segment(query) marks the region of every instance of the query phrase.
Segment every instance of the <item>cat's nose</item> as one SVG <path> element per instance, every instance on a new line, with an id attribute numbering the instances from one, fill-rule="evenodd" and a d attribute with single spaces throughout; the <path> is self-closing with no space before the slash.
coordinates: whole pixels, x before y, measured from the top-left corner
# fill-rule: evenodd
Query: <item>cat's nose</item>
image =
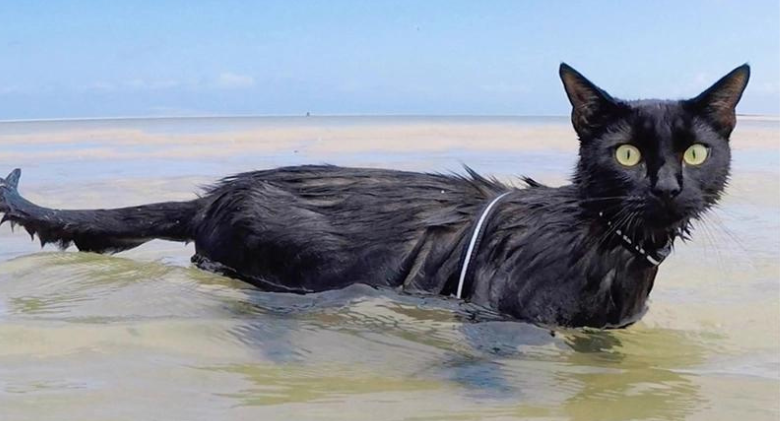
<path id="1" fill-rule="evenodd" d="M 680 194 L 681 190 L 681 186 L 675 178 L 671 177 L 668 177 L 663 179 L 658 180 L 651 190 L 653 194 L 657 197 L 666 201 L 668 201 L 674 198 Z"/>

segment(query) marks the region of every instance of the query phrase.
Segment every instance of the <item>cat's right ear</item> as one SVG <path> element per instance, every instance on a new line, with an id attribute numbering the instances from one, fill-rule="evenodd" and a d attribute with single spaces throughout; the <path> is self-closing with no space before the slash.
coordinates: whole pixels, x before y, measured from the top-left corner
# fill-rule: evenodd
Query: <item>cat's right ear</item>
<path id="1" fill-rule="evenodd" d="M 591 82 L 577 71 L 565 63 L 560 63 L 559 74 L 572 107 L 571 117 L 574 128 L 582 141 L 590 137 L 610 119 L 613 110 L 617 108 L 615 101 L 610 95 Z"/>
<path id="2" fill-rule="evenodd" d="M 736 106 L 740 100 L 750 78 L 750 68 L 747 63 L 733 70 L 695 98 L 687 101 L 698 113 L 706 118 L 723 137 L 728 138 L 736 125 Z"/>

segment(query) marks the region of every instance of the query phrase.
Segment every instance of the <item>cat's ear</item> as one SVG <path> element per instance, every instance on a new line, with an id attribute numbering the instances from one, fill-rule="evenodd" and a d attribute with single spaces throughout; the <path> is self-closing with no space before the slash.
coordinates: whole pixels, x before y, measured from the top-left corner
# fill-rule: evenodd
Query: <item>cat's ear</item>
<path id="1" fill-rule="evenodd" d="M 615 100 L 607 93 L 594 84 L 573 68 L 565 63 L 560 63 L 559 74 L 572 107 L 572 123 L 581 140 L 587 139 L 610 119 L 613 111 L 617 108 Z"/>
<path id="2" fill-rule="evenodd" d="M 695 98 L 688 101 L 694 108 L 694 112 L 705 117 L 723 137 L 728 138 L 736 124 L 736 115 L 735 108 L 740 100 L 749 80 L 750 74 L 750 68 L 747 63 L 733 70 Z"/>

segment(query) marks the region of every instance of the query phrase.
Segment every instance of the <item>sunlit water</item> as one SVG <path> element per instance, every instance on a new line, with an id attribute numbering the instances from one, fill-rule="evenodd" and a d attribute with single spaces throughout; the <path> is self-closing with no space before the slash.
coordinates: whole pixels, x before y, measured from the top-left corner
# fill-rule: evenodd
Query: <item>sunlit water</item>
<path id="1" fill-rule="evenodd" d="M 361 286 L 306 296 L 260 292 L 245 284 L 190 267 L 191 246 L 159 241 L 113 257 L 40 248 L 22 229 L 12 234 L 7 224 L 0 228 L 0 420 L 208 420 L 231 419 L 371 420 L 534 419 L 621 420 L 630 419 L 775 420 L 780 416 L 780 123 L 775 119 L 742 119 L 733 138 L 734 170 L 728 197 L 687 244 L 681 244 L 660 269 L 648 314 L 636 325 L 622 331 L 549 331 L 524 324 L 496 320 L 452 299 L 416 297 Z M 552 184 L 564 183 L 575 161 L 577 142 L 565 118 L 313 118 L 183 119 L 72 122 L 0 123 L 0 173 L 23 167 L 21 190 L 28 198 L 43 205 L 67 208 L 111 207 L 192 198 L 200 186 L 233 172 L 302 163 L 327 163 L 435 171 L 459 170 L 462 163 L 511 181 L 513 175 L 526 174 Z"/>

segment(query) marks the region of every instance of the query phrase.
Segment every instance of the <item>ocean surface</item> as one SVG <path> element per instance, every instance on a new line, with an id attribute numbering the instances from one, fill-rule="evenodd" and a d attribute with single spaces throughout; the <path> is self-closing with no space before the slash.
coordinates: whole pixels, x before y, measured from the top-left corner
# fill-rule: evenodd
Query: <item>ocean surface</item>
<path id="1" fill-rule="evenodd" d="M 474 309 L 453 299 L 411 296 L 361 286 L 305 296 L 262 292 L 240 282 L 198 270 L 188 262 L 193 246 L 159 241 L 113 256 L 43 249 L 21 229 L 0 226 L 0 420 L 479 420 L 778 420 L 780 414 L 780 120 L 776 117 L 743 117 L 733 136 L 733 174 L 727 195 L 716 212 L 697 225 L 691 242 L 680 243 L 659 270 L 647 315 L 634 326 L 620 331 L 562 330 L 554 332 L 514 321 L 471 321 Z M 56 208 L 105 208 L 193 198 L 202 186 L 235 172 L 293 164 L 316 163 L 460 173 L 464 164 L 509 182 L 524 174 L 553 185 L 565 184 L 576 160 L 578 143 L 566 117 L 391 117 L 196 118 L 18 122 L 0 122 L 0 176 L 17 167 L 24 169 L 19 190 L 32 202 Z"/>

